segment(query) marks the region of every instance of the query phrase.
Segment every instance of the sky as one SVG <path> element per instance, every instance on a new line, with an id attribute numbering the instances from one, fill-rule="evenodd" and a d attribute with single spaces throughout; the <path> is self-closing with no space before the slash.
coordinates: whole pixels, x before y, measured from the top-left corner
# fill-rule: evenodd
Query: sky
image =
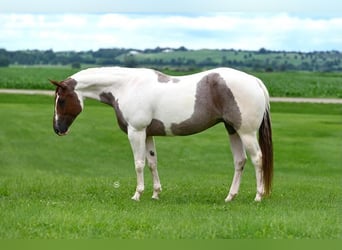
<path id="1" fill-rule="evenodd" d="M 334 50 L 342 51 L 342 0 L 288 0 L 284 1 L 268 0 L 241 0 L 237 1 L 223 0 L 129 0 L 55 0 L 51 1 L 43 0 L 0 0 L 0 47 L 10 51 L 17 50 L 33 49 L 61 51 L 72 50 L 78 51 L 97 50 L 101 48 L 129 48 L 142 49 L 160 47 L 167 47 L 176 48 L 183 46 L 189 49 L 232 49 L 255 50 L 262 48 L 273 50 L 300 51 L 304 52 Z"/>

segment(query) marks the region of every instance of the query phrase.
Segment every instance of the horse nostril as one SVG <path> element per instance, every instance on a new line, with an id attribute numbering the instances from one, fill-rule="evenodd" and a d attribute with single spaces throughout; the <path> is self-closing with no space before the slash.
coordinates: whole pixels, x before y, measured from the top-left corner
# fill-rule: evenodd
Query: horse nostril
<path id="1" fill-rule="evenodd" d="M 59 134 L 61 132 L 57 129 L 59 128 L 54 128 L 54 132 L 57 134 Z"/>

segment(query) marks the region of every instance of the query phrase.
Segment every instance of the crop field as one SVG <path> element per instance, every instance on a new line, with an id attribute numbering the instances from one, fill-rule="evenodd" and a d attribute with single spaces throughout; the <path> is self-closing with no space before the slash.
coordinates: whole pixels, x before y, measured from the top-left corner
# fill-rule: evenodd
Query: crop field
<path id="1" fill-rule="evenodd" d="M 145 169 L 146 190 L 140 202 L 130 200 L 134 192 L 136 182 L 131 150 L 126 135 L 119 130 L 111 107 L 90 100 L 86 101 L 84 110 L 72 126 L 68 136 L 59 137 L 54 134 L 52 127 L 53 97 L 0 94 L 0 239 L 80 239 L 89 238 L 102 239 L 109 238 L 132 239 L 342 239 L 341 209 L 342 205 L 341 167 L 342 129 L 342 106 L 330 104 L 300 104 L 272 103 L 272 116 L 275 164 L 274 188 L 271 196 L 260 203 L 253 202 L 255 191 L 255 180 L 254 169 L 249 161 L 246 166 L 239 194 L 232 203 L 224 203 L 233 174 L 232 159 L 224 126 L 219 125 L 203 133 L 187 137 L 156 137 L 159 163 L 159 172 L 163 188 L 159 202 L 151 200 L 152 183 L 149 171 Z"/>
<path id="2" fill-rule="evenodd" d="M 48 79 L 57 80 L 63 80 L 67 77 L 77 72 L 78 70 L 67 67 L 50 67 L 44 66 L 46 67 L 0 67 L 0 88 L 26 89 L 53 89 L 52 85 L 49 83 Z"/>
<path id="3" fill-rule="evenodd" d="M 269 90 L 271 96 L 284 97 L 305 97 L 342 98 L 342 73 L 330 73 L 308 72 L 274 72 L 270 73 L 260 72 L 248 72 L 262 79 Z M 0 88 L 34 89 L 53 89 L 53 85 L 49 84 L 48 79 L 59 80 L 63 80 L 78 71 L 77 69 L 72 69 L 69 67 L 18 67 L 0 68 Z M 169 70 L 164 70 L 164 73 L 175 75 L 182 75 L 196 72 L 200 70 L 197 70 L 190 72 L 180 72 Z"/>

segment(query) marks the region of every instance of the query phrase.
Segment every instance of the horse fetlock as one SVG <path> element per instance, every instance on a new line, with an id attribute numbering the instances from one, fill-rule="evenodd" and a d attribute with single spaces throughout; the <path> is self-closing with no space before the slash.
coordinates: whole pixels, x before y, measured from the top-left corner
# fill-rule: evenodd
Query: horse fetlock
<path id="1" fill-rule="evenodd" d="M 162 190 L 162 188 L 160 184 L 154 184 L 153 188 L 155 192 L 159 192 L 159 194 Z"/>
<path id="2" fill-rule="evenodd" d="M 136 189 L 136 192 L 140 193 L 141 195 L 144 191 L 144 185 L 138 185 Z"/>
<path id="3" fill-rule="evenodd" d="M 161 185 L 159 184 L 154 184 L 153 188 L 153 192 L 152 199 L 156 199 L 157 200 L 159 199 L 159 195 L 162 190 Z"/>

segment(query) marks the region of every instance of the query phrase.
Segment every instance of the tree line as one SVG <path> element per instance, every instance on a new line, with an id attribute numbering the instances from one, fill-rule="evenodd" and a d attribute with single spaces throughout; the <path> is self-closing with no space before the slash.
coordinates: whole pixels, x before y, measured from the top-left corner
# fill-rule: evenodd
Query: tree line
<path id="1" fill-rule="evenodd" d="M 8 51 L 5 49 L 0 49 L 0 67 L 6 67 L 10 65 L 70 65 L 75 68 L 79 68 L 83 65 L 109 66 L 113 65 L 131 67 L 173 68 L 190 69 L 218 67 L 230 67 L 266 71 L 284 71 L 293 70 L 316 71 L 342 71 L 342 54 L 338 51 L 312 52 L 305 53 L 299 52 L 273 51 L 262 48 L 257 51 L 231 50 L 206 50 L 206 54 L 203 54 L 203 50 L 190 50 L 184 47 L 175 48 L 158 48 L 141 50 L 124 48 L 118 48 L 100 49 L 96 51 L 60 51 L 56 52 L 52 50 L 28 50 Z"/>

